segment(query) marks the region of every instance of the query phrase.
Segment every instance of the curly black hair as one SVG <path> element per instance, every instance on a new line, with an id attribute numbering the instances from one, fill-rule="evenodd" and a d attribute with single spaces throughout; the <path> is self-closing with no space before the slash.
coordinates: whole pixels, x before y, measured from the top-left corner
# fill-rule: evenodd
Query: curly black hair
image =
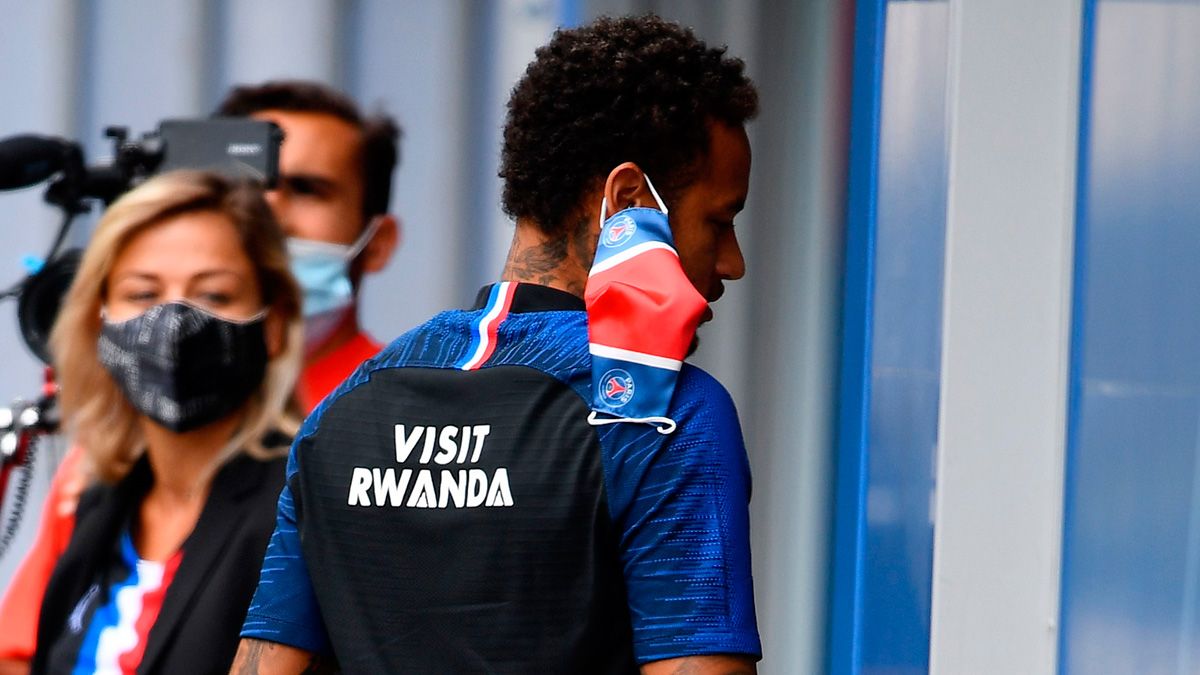
<path id="1" fill-rule="evenodd" d="M 243 85 L 232 88 L 213 114 L 224 116 L 243 117 L 267 110 L 295 112 L 324 113 L 340 119 L 359 129 L 363 135 L 362 160 L 364 187 L 363 215 L 367 217 L 387 213 L 391 196 L 393 170 L 400 160 L 399 145 L 403 131 L 393 118 L 383 113 L 367 116 L 363 115 L 351 99 L 337 90 L 318 82 L 302 80 L 274 80 L 255 85 Z"/>
<path id="2" fill-rule="evenodd" d="M 744 73 L 744 61 L 725 56 L 726 48 L 710 48 L 689 29 L 651 14 L 635 17 L 601 18 L 580 28 L 557 30 L 548 44 L 540 48 L 510 97 L 501 160 L 504 211 L 511 217 L 530 219 L 548 234 L 564 234 L 572 227 L 566 221 L 580 208 L 583 197 L 618 164 L 631 160 L 653 177 L 663 193 L 672 195 L 695 179 L 692 170 L 708 151 L 710 123 L 719 122 L 738 127 L 757 114 L 757 90 Z"/>

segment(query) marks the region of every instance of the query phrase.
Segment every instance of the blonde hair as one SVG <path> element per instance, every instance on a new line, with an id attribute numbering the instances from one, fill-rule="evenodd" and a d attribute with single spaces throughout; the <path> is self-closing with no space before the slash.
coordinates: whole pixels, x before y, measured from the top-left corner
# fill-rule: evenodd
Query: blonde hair
<path id="1" fill-rule="evenodd" d="M 88 454 L 92 471 L 104 481 L 118 481 L 146 450 L 138 422 L 141 414 L 133 408 L 98 358 L 97 348 L 109 275 L 115 258 L 136 234 L 183 213 L 212 212 L 226 216 L 238 233 L 244 251 L 256 270 L 264 306 L 284 319 L 283 348 L 269 360 L 264 380 L 245 405 L 243 420 L 211 471 L 241 451 L 262 459 L 280 455 L 286 449 L 263 447 L 262 438 L 272 429 L 294 434 L 298 426 L 291 394 L 299 372 L 303 347 L 299 289 L 289 271 L 284 235 L 258 188 L 248 182 L 232 180 L 210 172 L 176 171 L 153 177 L 112 204 L 100 220 L 85 252 L 52 331 L 50 343 L 61 391 L 60 400 L 64 424 Z"/>

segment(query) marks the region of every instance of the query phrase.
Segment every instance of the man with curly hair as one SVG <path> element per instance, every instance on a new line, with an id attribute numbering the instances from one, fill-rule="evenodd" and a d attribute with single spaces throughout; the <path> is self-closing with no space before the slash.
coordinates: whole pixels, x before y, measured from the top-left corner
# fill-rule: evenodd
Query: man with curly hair
<path id="1" fill-rule="evenodd" d="M 305 424 L 293 448 L 276 529 L 245 626 L 235 672 L 292 672 L 338 666 L 346 672 L 481 673 L 753 673 L 761 651 L 755 619 L 748 540 L 749 469 L 736 412 L 725 388 L 697 367 L 681 365 L 660 430 L 639 419 L 595 420 L 589 330 L 601 228 L 630 206 L 669 223 L 668 241 L 678 253 L 654 264 L 674 268 L 697 320 L 707 320 L 723 286 L 746 272 L 733 224 L 747 197 L 751 153 L 744 126 L 757 112 L 757 94 L 740 61 L 697 39 L 690 30 L 652 16 L 601 20 L 558 33 L 539 51 L 510 98 L 501 169 L 504 206 L 517 223 L 501 281 L 482 290 L 473 310 L 445 312 L 398 339 L 336 390 Z M 632 383 L 616 384 L 609 395 L 629 396 Z M 672 293 L 651 288 L 648 295 L 673 303 Z M 625 227 L 605 238 L 626 239 L 635 228 Z M 691 331 L 677 337 L 686 350 Z"/>

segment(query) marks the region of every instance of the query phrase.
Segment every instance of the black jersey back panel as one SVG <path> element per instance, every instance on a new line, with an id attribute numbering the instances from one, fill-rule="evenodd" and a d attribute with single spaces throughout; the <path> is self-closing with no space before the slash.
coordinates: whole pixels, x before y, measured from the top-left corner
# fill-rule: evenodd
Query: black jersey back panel
<path id="1" fill-rule="evenodd" d="M 420 368 L 381 369 L 371 374 L 374 385 L 351 389 L 325 411 L 318 430 L 295 448 L 306 468 L 293 478 L 304 553 L 338 660 L 345 672 L 497 673 L 637 673 L 632 654 L 630 622 L 619 562 L 610 558 L 618 550 L 605 503 L 599 443 L 589 425 L 580 423 L 589 411 L 576 392 L 541 371 L 521 366 L 499 366 L 479 371 Z"/>

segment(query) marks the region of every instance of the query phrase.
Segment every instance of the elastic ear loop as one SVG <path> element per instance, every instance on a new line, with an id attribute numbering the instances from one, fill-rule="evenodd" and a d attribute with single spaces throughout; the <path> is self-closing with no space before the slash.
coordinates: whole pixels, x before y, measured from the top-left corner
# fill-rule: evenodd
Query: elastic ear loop
<path id="1" fill-rule="evenodd" d="M 597 411 L 592 410 L 589 414 L 587 421 L 591 426 L 600 426 L 619 423 L 637 423 L 652 424 L 656 426 L 656 430 L 661 434 L 666 435 L 673 433 L 677 428 L 677 424 L 672 418 L 656 416 L 637 418 L 620 417 L 606 418 L 599 418 Z"/>
<path id="2" fill-rule="evenodd" d="M 363 251 L 373 238 L 381 224 L 383 216 L 377 215 L 372 217 L 367 226 L 359 237 L 347 253 L 345 260 L 352 261 Z"/>
<path id="3" fill-rule="evenodd" d="M 650 191 L 661 211 L 665 215 L 669 215 L 669 211 L 653 184 L 649 178 L 648 174 L 643 173 L 643 177 Z M 602 196 L 602 202 L 599 214 L 599 226 L 603 228 L 607 206 L 606 196 Z"/>
<path id="4" fill-rule="evenodd" d="M 643 177 L 645 180 L 648 187 L 656 201 L 660 209 L 664 215 L 669 215 L 669 212 L 663 201 L 654 187 L 647 174 L 643 173 Z"/>
<path id="5" fill-rule="evenodd" d="M 600 418 L 597 412 L 593 410 L 589 414 L 587 421 L 591 426 L 600 426 L 619 423 L 636 423 L 653 424 L 659 433 L 665 435 L 673 433 L 677 428 L 677 423 L 669 417 L 656 416 L 637 418 L 622 417 Z M 668 215 L 668 210 L 647 174 L 643 173 L 647 186 L 663 214 Z M 602 199 L 599 217 L 600 226 L 603 227 L 607 208 L 606 195 Z"/>

